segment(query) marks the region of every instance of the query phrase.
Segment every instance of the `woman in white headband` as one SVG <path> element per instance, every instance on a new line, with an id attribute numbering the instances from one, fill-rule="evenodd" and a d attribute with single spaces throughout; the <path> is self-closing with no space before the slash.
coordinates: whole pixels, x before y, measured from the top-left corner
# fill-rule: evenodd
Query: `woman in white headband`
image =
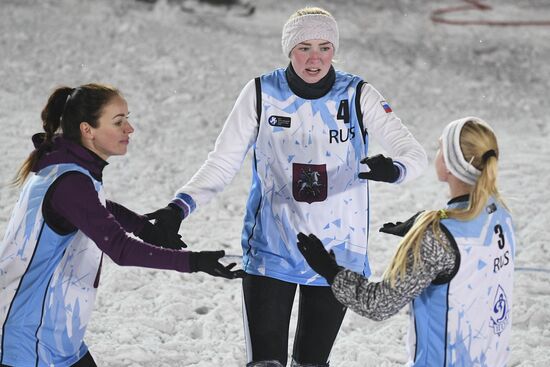
<path id="1" fill-rule="evenodd" d="M 283 55 L 291 60 L 286 68 L 281 68 L 250 81 L 243 89 L 218 138 L 215 147 L 202 167 L 177 193 L 173 203 L 151 215 L 170 232 L 178 230 L 181 220 L 198 207 L 204 206 L 229 183 L 238 171 L 248 150 L 253 149 L 253 179 L 247 206 L 242 237 L 243 267 L 248 275 L 243 282 L 245 333 L 249 366 L 287 365 L 289 325 L 296 288 L 301 288 L 298 321 L 292 356 L 292 365 L 327 366 L 330 352 L 346 310 L 335 300 L 325 279 L 316 274 L 303 259 L 296 246 L 296 236 L 300 231 L 315 232 L 322 236 L 325 246 L 334 250 L 341 263 L 366 276 L 370 275 L 367 254 L 368 220 L 369 215 L 368 180 L 402 183 L 418 177 L 427 164 L 425 152 L 376 89 L 357 76 L 334 70 L 332 60 L 339 47 L 339 36 L 336 21 L 328 11 L 318 8 L 304 8 L 293 14 L 284 26 L 282 34 Z M 393 159 L 379 155 L 367 159 L 369 139 L 377 139 Z M 359 173 L 362 163 L 366 163 L 371 171 Z"/>
<path id="2" fill-rule="evenodd" d="M 444 209 L 428 211 L 416 215 L 404 223 L 387 223 L 380 231 L 405 236 L 381 282 L 370 282 L 362 275 L 339 266 L 314 235 L 299 234 L 299 248 L 314 270 L 331 281 L 333 293 L 340 302 L 363 316 L 376 320 L 388 319 L 407 304 L 411 304 L 411 319 L 408 342 L 409 366 L 467 366 L 481 364 L 496 367 L 506 366 L 510 353 L 511 317 L 515 244 L 511 215 L 499 195 L 496 183 L 499 151 L 494 131 L 482 120 L 474 116 L 450 122 L 443 132 L 435 163 L 438 179 L 448 184 L 452 198 Z"/>

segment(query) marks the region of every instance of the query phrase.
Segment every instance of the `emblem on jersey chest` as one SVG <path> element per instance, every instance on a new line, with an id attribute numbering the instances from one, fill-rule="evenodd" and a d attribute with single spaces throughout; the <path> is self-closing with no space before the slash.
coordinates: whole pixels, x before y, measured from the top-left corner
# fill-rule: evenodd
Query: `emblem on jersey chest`
<path id="1" fill-rule="evenodd" d="M 492 315 L 490 318 L 490 325 L 493 329 L 495 334 L 499 335 L 503 332 L 507 325 L 509 321 L 509 312 L 510 312 L 508 300 L 503 288 L 499 285 L 497 289 L 493 304 Z"/>
<path id="2" fill-rule="evenodd" d="M 328 181 L 327 176 L 326 164 L 317 165 L 293 163 L 293 195 L 295 200 L 301 202 L 306 202 L 310 204 L 313 202 L 320 202 L 326 200 L 327 196 L 327 185 Z"/>
<path id="3" fill-rule="evenodd" d="M 287 116 L 280 116 L 273 115 L 269 116 L 268 121 L 269 125 L 276 127 L 280 127 L 289 128 L 291 127 L 291 118 Z"/>

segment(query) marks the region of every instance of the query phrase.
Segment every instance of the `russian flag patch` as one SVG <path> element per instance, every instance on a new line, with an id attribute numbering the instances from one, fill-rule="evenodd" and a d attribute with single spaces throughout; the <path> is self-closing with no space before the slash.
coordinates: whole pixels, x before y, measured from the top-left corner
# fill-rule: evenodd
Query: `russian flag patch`
<path id="1" fill-rule="evenodd" d="M 380 103 L 384 109 L 386 113 L 388 113 L 393 112 L 389 104 L 385 101 L 381 101 Z"/>

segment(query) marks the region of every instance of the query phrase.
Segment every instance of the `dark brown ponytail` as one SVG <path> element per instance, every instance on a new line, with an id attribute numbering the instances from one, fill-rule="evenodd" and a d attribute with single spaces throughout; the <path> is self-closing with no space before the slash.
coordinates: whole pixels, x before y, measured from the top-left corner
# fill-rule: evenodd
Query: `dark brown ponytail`
<path id="1" fill-rule="evenodd" d="M 46 105 L 41 112 L 41 117 L 43 124 L 43 128 L 46 134 L 45 137 L 45 142 L 51 142 L 55 134 L 61 125 L 61 120 L 67 101 L 75 89 L 63 86 L 56 89 L 50 96 Z"/>
<path id="2" fill-rule="evenodd" d="M 50 96 L 41 114 L 42 124 L 45 134 L 44 139 L 40 146 L 32 152 L 20 167 L 13 182 L 14 185 L 19 186 L 23 184 L 35 165 L 40 156 L 52 146 L 54 136 L 61 130 L 64 138 L 81 144 L 80 127 L 80 123 L 85 121 L 93 127 L 97 127 L 99 118 L 102 112 L 103 107 L 115 96 L 120 96 L 120 92 L 115 88 L 108 85 L 92 83 L 75 88 L 64 86 L 57 88 Z"/>
<path id="3" fill-rule="evenodd" d="M 39 148 L 30 153 L 30 154 L 17 171 L 13 184 L 17 186 L 21 186 L 30 173 L 33 167 L 44 149 L 51 145 L 54 136 L 61 124 L 61 117 L 63 113 L 66 101 L 74 89 L 64 86 L 63 86 L 56 89 L 50 96 L 47 103 L 41 112 L 42 124 L 45 135 L 44 140 Z"/>

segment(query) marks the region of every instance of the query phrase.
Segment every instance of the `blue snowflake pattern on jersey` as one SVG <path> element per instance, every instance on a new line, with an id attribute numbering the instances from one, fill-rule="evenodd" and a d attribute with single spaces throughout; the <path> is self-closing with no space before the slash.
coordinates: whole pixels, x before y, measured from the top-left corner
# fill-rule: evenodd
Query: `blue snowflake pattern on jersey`
<path id="1" fill-rule="evenodd" d="M 261 77 L 262 97 L 262 111 L 258 134 L 254 148 L 253 182 L 248 202 L 242 239 L 245 271 L 253 274 L 270 276 L 282 280 L 302 284 L 327 285 L 325 280 L 311 269 L 297 248 L 296 237 L 299 232 L 314 233 L 321 239 L 326 248 L 334 250 L 338 263 L 364 275 L 371 275 L 366 255 L 368 224 L 368 183 L 357 176 L 361 166 L 360 162 L 366 155 L 369 140 L 363 138 L 355 109 L 355 93 L 361 78 L 337 71 L 334 87 L 327 95 L 315 100 L 303 99 L 292 93 L 286 81 L 283 68 Z M 339 105 L 349 107 L 348 119 L 338 118 Z"/>

